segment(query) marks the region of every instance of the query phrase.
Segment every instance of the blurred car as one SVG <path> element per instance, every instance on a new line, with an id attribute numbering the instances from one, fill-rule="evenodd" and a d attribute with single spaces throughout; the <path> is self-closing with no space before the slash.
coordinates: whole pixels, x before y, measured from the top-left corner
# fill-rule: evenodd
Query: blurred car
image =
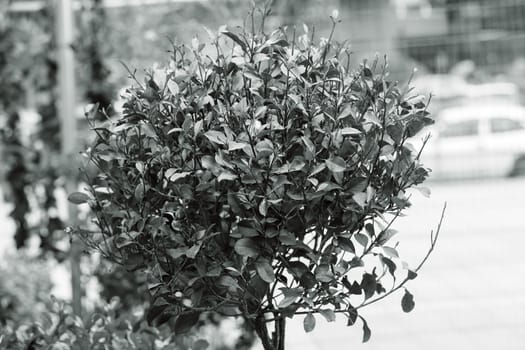
<path id="1" fill-rule="evenodd" d="M 469 82 L 460 76 L 451 74 L 427 74 L 414 78 L 411 84 L 414 88 L 415 93 L 427 96 L 432 94 L 432 102 L 429 107 L 431 112 L 438 111 L 444 108 L 449 108 L 466 104 L 480 103 L 484 103 L 488 100 L 498 103 L 503 103 L 518 104 L 520 100 L 520 95 L 518 86 L 510 82 L 487 82 L 474 84 Z"/>
<path id="2" fill-rule="evenodd" d="M 424 165 L 432 169 L 431 178 L 438 179 L 471 178 L 525 175 L 525 108 L 515 104 L 478 104 L 445 109 L 436 116 L 436 124 L 425 132 L 432 134 L 422 155 L 422 161 Z"/>

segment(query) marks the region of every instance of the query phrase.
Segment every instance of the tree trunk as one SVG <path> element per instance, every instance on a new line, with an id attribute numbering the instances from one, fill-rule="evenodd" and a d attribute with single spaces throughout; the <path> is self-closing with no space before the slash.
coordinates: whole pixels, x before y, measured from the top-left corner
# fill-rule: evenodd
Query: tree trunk
<path id="1" fill-rule="evenodd" d="M 285 318 L 276 313 L 275 318 L 275 329 L 271 337 L 268 331 L 267 325 L 267 321 L 263 315 L 259 316 L 253 321 L 251 322 L 255 331 L 262 343 L 264 350 L 285 350 Z"/>
<path id="2" fill-rule="evenodd" d="M 271 338 L 270 338 L 266 324 L 266 320 L 264 316 L 265 315 L 260 315 L 255 319 L 254 324 L 254 328 L 262 343 L 264 350 L 277 350 L 274 346 L 275 338 L 273 342 Z"/>
<path id="3" fill-rule="evenodd" d="M 285 318 L 281 316 L 280 318 L 278 314 L 275 317 L 275 331 L 273 337 L 274 344 L 275 346 L 275 350 L 284 350 L 285 348 Z"/>

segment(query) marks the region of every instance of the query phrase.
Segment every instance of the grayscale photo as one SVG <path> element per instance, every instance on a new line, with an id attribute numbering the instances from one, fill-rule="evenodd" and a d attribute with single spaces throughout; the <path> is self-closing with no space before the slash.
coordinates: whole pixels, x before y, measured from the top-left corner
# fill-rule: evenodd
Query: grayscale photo
<path id="1" fill-rule="evenodd" d="M 520 217 L 525 214 L 525 0 L 0 0 L 0 350 L 452 350 L 525 350 L 525 221 Z"/>

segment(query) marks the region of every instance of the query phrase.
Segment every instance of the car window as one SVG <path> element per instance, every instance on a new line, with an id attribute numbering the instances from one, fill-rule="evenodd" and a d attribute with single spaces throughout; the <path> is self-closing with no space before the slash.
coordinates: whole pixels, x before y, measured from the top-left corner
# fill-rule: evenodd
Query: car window
<path id="1" fill-rule="evenodd" d="M 466 121 L 447 123 L 443 129 L 440 134 L 441 137 L 454 137 L 473 136 L 478 134 L 478 120 L 466 120 Z"/>
<path id="2" fill-rule="evenodd" d="M 490 120 L 490 128 L 492 133 L 500 133 L 524 129 L 524 125 L 519 121 L 514 119 L 506 118 L 494 118 Z"/>

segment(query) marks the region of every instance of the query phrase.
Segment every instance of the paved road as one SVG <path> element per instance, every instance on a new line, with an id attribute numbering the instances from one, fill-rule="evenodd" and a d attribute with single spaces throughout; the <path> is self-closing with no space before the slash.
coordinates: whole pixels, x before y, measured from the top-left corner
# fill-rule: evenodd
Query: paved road
<path id="1" fill-rule="evenodd" d="M 342 316 L 337 324 L 329 324 L 320 319 L 314 332 L 305 334 L 299 318 L 289 325 L 288 347 L 292 350 L 350 349 L 383 350 L 450 350 L 525 350 L 525 179 L 513 179 L 467 183 L 431 184 L 432 194 L 429 199 L 414 193 L 414 205 L 397 224 L 401 253 L 410 261 L 415 263 L 428 244 L 428 234 L 438 221 L 443 203 L 447 201 L 448 207 L 440 238 L 436 250 L 416 280 L 409 284 L 410 291 L 415 295 L 416 307 L 410 314 L 402 313 L 400 306 L 401 293 L 363 310 L 372 330 L 372 339 L 366 344 L 361 344 L 361 327 L 346 328 Z"/>

